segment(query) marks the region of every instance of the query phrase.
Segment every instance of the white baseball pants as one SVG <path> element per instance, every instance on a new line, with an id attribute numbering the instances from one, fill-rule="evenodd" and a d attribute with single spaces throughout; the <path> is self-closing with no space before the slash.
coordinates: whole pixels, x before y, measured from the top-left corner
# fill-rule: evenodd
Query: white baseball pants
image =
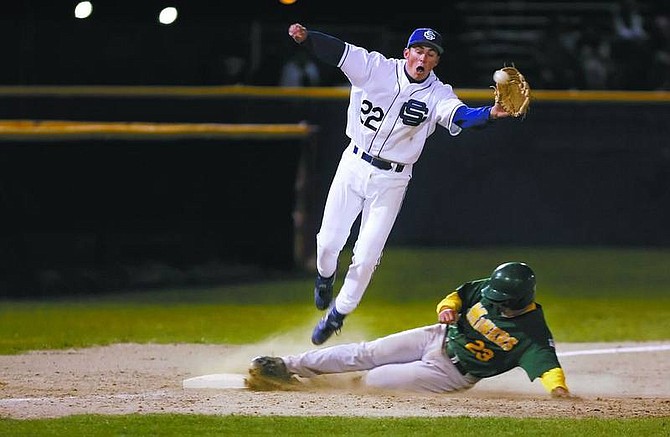
<path id="1" fill-rule="evenodd" d="M 438 393 L 469 389 L 480 379 L 469 375 L 462 375 L 447 356 L 443 348 L 446 334 L 447 324 L 436 324 L 396 333 L 373 341 L 338 345 L 308 351 L 301 354 L 282 357 L 289 372 L 307 378 L 319 375 L 359 371 L 367 371 L 361 381 L 368 387 L 419 392 L 429 392 Z"/>
<path id="2" fill-rule="evenodd" d="M 335 300 L 335 307 L 340 314 L 349 314 L 358 306 L 376 268 L 380 261 L 384 247 L 402 205 L 407 187 L 411 177 L 412 165 L 405 166 L 402 172 L 378 169 L 361 158 L 359 154 L 353 154 L 353 142 L 345 149 L 330 187 L 325 206 L 321 226 L 317 236 L 317 270 L 323 277 L 330 277 L 336 271 L 338 258 L 349 237 L 354 222 L 361 214 L 361 222 L 358 237 L 353 249 L 353 256 L 342 286 Z"/>

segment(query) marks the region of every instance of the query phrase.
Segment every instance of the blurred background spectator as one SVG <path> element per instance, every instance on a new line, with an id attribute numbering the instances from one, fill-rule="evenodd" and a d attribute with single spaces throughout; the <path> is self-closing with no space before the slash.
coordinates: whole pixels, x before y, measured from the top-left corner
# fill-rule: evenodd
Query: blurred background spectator
<path id="1" fill-rule="evenodd" d="M 609 20 L 601 20 L 590 23 L 583 31 L 575 48 L 579 63 L 578 76 L 579 74 L 578 89 L 587 89 L 604 90 L 610 88 L 614 66 L 611 57 L 613 33 Z"/>
<path id="2" fill-rule="evenodd" d="M 315 62 L 306 51 L 296 46 L 294 55 L 288 58 L 287 62 L 282 66 L 278 86 L 295 87 L 320 86 L 321 80 L 319 68 Z"/>
<path id="3" fill-rule="evenodd" d="M 577 53 L 577 45 L 580 39 L 579 22 L 571 23 L 567 17 L 561 15 L 551 16 L 549 24 L 542 34 L 542 38 L 538 44 L 535 58 L 538 65 L 539 78 L 531 82 L 535 88 L 558 89 L 576 89 L 578 84 L 578 69 L 579 61 Z"/>
<path id="4" fill-rule="evenodd" d="M 610 85 L 612 89 L 635 90 L 649 89 L 650 85 L 651 65 L 651 49 L 647 32 L 645 28 L 647 24 L 646 17 L 642 13 L 636 0 L 619 0 L 612 9 L 612 20 L 614 32 L 611 55 L 613 66 L 613 73 Z"/>
<path id="5" fill-rule="evenodd" d="M 646 41 L 648 36 L 645 27 L 645 18 L 641 13 L 639 5 L 636 0 L 620 0 L 614 5 L 613 12 L 613 21 L 616 38 L 621 40 L 642 42 Z"/>
<path id="6" fill-rule="evenodd" d="M 652 75 L 650 87 L 657 90 L 670 90 L 670 13 L 665 12 L 653 17 L 650 33 L 650 41 L 652 53 Z"/>

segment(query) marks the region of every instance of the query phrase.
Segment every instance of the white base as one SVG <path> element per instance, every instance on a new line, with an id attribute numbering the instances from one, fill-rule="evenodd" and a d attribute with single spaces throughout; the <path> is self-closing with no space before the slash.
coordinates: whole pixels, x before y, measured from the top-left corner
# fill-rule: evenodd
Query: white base
<path id="1" fill-rule="evenodd" d="M 221 389 L 246 389 L 244 382 L 245 374 L 225 373 L 222 374 L 212 374 L 195 377 L 183 380 L 183 388 L 200 389 L 204 388 Z"/>

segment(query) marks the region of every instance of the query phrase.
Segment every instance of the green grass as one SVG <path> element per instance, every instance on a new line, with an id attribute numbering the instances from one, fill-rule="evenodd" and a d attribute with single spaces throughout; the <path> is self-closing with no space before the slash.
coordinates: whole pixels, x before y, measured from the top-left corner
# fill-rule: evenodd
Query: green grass
<path id="1" fill-rule="evenodd" d="M 146 343 L 220 343 L 239 344 L 252 343 L 277 332 L 304 323 L 305 314 L 314 314 L 304 305 L 291 304 L 260 306 L 214 303 L 210 305 L 202 304 L 152 304 L 128 302 L 124 304 L 101 301 L 87 303 L 86 305 L 66 303 L 5 303 L 0 310 L 0 354 L 9 354 L 38 349 L 57 349 L 127 342 Z"/>
<path id="2" fill-rule="evenodd" d="M 408 249 L 387 250 L 360 307 L 347 320 L 347 330 L 363 332 L 369 338 L 435 322 L 435 304 L 464 280 L 488 276 L 495 266 L 509 260 L 526 261 L 535 269 L 538 279 L 537 300 L 543 305 L 548 322 L 557 342 L 599 342 L 668 340 L 670 335 L 670 249 L 539 249 L 535 248 L 469 249 Z M 306 337 L 320 315 L 312 303 L 312 273 L 299 278 L 207 288 L 137 291 L 34 301 L 0 300 L 0 354 L 15 354 L 30 350 L 70 348 L 126 342 L 237 344 L 259 342 L 279 333 L 292 331 L 304 326 Z M 527 436 L 582 435 L 670 435 L 670 418 L 653 418 L 612 420 L 586 419 L 419 418 L 383 419 L 315 417 L 311 418 L 178 415 L 161 415 L 97 416 L 76 416 L 50 420 L 0 420 L 0 435 L 265 435 L 422 435 L 471 435 L 478 434 Z M 345 269 L 350 254 L 345 254 L 339 265 Z M 338 276 L 338 287 L 345 273 L 342 269 Z"/>
<path id="3" fill-rule="evenodd" d="M 535 249 L 512 248 L 471 250 L 397 249 L 387 251 L 360 306 L 347 321 L 347 329 L 357 329 L 374 337 L 421 325 L 434 323 L 436 302 L 465 280 L 487 276 L 496 265 L 507 260 L 528 261 L 538 276 L 537 300 L 543 305 L 547 319 L 557 342 L 629 341 L 661 340 L 670 338 L 670 250 L 620 249 Z M 220 343 L 241 344 L 257 342 L 274 334 L 313 324 L 319 316 L 312 303 L 312 274 L 305 274 L 302 278 L 207 288 L 140 291 L 35 301 L 0 301 L 0 354 L 12 354 L 30 350 L 81 347 L 122 342 L 193 343 Z M 338 275 L 338 286 L 345 274 L 342 270 Z"/>
<path id="4" fill-rule="evenodd" d="M 428 437 L 488 435 L 506 437 L 541 436 L 545 437 L 560 436 L 655 436 L 666 435 L 670 428 L 670 418 L 644 418 L 624 420 L 608 419 L 536 419 L 451 417 L 447 418 L 367 418 L 313 417 L 308 418 L 288 417 L 208 416 L 167 414 L 161 415 L 106 416 L 88 415 L 46 420 L 14 420 L 0 419 L 0 435 L 25 436 L 63 436 L 67 435 L 106 436 L 126 436 L 137 435 L 170 436 L 276 435 L 283 436 L 305 435 L 314 436 L 334 435 L 339 436 L 415 436 Z"/>

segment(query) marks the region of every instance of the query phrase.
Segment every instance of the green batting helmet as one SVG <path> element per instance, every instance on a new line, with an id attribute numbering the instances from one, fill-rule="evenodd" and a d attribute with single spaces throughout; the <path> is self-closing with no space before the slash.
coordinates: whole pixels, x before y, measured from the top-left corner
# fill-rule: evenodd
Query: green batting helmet
<path id="1" fill-rule="evenodd" d="M 534 272 L 527 264 L 520 262 L 508 262 L 498 266 L 493 272 L 487 285 L 482 289 L 481 294 L 485 299 L 498 305 L 502 305 L 512 309 L 521 309 L 533 302 L 535 296 L 536 280 Z"/>

